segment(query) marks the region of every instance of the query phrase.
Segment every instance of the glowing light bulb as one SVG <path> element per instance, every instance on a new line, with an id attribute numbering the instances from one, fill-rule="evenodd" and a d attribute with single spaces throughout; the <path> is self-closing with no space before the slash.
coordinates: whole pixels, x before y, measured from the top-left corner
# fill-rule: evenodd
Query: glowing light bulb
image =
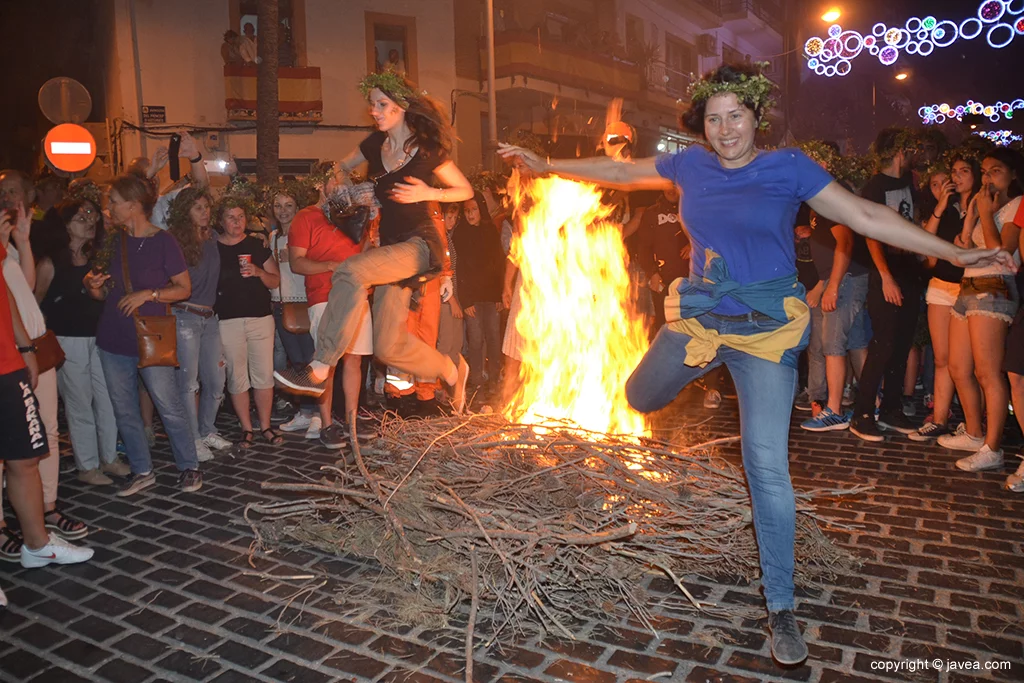
<path id="1" fill-rule="evenodd" d="M 821 16 L 822 21 L 830 23 L 835 22 L 841 15 L 841 10 L 837 7 L 832 7 Z"/>

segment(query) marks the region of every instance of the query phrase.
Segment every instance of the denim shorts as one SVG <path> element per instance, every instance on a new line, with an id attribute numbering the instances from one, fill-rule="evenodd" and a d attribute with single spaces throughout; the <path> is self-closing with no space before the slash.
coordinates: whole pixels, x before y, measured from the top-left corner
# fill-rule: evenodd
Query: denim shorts
<path id="1" fill-rule="evenodd" d="M 822 351 L 825 356 L 845 356 L 848 351 L 867 348 L 871 337 L 870 321 L 865 304 L 868 286 L 868 274 L 854 276 L 847 273 L 840 284 L 835 311 L 822 312 Z"/>
<path id="2" fill-rule="evenodd" d="M 1014 276 L 1008 275 L 988 276 L 963 278 L 959 295 L 950 313 L 959 319 L 964 319 L 969 316 L 978 315 L 990 316 L 1009 323 L 1013 321 L 1019 307 L 1019 297 Z"/>
<path id="3" fill-rule="evenodd" d="M 960 282 L 949 282 L 933 277 L 929 281 L 926 293 L 926 303 L 929 305 L 954 306 L 960 291 Z"/>

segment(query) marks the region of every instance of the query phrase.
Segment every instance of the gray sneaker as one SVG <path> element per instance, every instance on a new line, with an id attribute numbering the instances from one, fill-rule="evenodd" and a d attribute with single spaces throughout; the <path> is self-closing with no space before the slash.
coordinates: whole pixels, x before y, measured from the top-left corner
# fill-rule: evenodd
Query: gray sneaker
<path id="1" fill-rule="evenodd" d="M 179 489 L 183 492 L 191 492 L 198 491 L 202 486 L 202 477 L 200 472 L 195 469 L 191 469 L 180 472 L 177 482 Z"/>
<path id="2" fill-rule="evenodd" d="M 805 643 L 792 610 L 781 610 L 776 612 L 769 612 L 769 628 L 771 635 L 771 653 L 776 662 L 783 666 L 792 667 L 798 665 L 808 658 L 808 649 Z"/>
<path id="3" fill-rule="evenodd" d="M 155 475 L 152 471 L 144 474 L 131 474 L 116 495 L 119 497 L 126 497 L 131 496 L 148 487 L 155 484 Z"/>
<path id="4" fill-rule="evenodd" d="M 322 445 L 331 450 L 342 450 L 348 443 L 348 437 L 343 427 L 338 422 L 334 422 L 330 425 L 321 429 L 319 438 Z"/>

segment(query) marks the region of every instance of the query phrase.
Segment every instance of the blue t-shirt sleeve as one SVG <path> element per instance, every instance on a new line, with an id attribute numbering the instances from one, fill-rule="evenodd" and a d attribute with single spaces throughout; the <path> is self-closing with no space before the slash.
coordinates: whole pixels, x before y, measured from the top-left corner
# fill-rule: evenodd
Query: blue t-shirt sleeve
<path id="1" fill-rule="evenodd" d="M 833 177 L 817 163 L 813 161 L 803 152 L 799 150 L 791 150 L 794 165 L 795 197 L 799 202 L 804 202 L 814 197 L 829 184 L 833 181 Z"/>
<path id="2" fill-rule="evenodd" d="M 698 145 L 693 145 L 679 152 L 659 154 L 655 160 L 656 171 L 663 177 L 672 180 L 678 187 L 682 188 L 684 184 L 684 177 L 689 165 L 694 163 L 694 155 L 702 149 Z"/>

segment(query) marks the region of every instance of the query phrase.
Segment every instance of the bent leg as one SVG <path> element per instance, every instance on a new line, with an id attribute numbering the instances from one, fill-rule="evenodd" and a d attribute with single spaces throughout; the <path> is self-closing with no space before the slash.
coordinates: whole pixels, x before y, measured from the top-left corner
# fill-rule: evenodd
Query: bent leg
<path id="1" fill-rule="evenodd" d="M 626 395 L 629 403 L 637 412 L 648 413 L 661 409 L 670 403 L 686 385 L 722 364 L 721 358 L 717 358 L 704 367 L 693 367 L 685 365 L 686 346 L 692 338 L 688 335 L 662 327 L 658 332 L 653 343 L 627 381 L 626 386 Z"/>

